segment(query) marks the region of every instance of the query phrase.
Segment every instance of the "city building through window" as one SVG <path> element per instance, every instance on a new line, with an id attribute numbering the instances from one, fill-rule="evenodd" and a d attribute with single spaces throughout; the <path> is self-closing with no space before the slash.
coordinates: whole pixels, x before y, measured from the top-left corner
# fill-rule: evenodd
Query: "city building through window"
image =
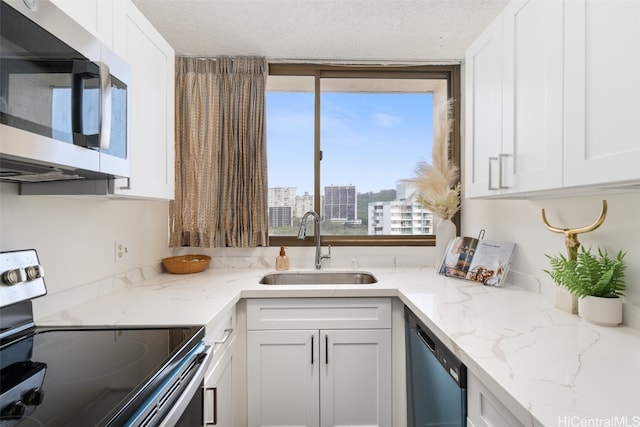
<path id="1" fill-rule="evenodd" d="M 305 212 L 312 210 L 320 214 L 322 241 L 334 244 L 378 244 L 385 241 L 389 244 L 431 244 L 433 240 L 433 214 L 411 198 L 413 189 L 401 180 L 412 177 L 417 163 L 423 161 L 430 162 L 434 131 L 433 106 L 455 96 L 459 88 L 457 66 L 403 67 L 378 68 L 374 67 L 296 66 L 281 64 L 271 65 L 267 85 L 267 132 L 270 244 L 296 245 L 302 242 L 296 239 L 301 219 Z M 457 162 L 458 146 L 451 146 L 450 157 Z"/>

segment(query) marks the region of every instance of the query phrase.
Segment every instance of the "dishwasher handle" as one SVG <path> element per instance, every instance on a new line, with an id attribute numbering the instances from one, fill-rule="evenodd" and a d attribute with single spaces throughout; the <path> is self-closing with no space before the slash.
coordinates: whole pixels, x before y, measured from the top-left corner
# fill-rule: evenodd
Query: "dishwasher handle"
<path id="1" fill-rule="evenodd" d="M 466 367 L 458 357 L 425 325 L 421 322 L 409 308 L 405 306 L 405 314 L 406 326 L 411 332 L 411 334 L 415 333 L 423 344 L 429 349 L 437 361 L 462 389 L 466 389 L 467 381 Z"/>
<path id="2" fill-rule="evenodd" d="M 433 339 L 424 331 L 419 327 L 416 327 L 417 335 L 418 335 L 426 346 L 427 346 L 432 353 L 436 353 L 435 343 Z"/>

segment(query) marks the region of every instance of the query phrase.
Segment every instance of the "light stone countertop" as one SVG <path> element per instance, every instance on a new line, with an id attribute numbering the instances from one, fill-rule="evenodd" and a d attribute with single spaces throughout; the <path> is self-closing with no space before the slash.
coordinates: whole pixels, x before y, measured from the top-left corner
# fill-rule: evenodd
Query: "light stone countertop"
<path id="1" fill-rule="evenodd" d="M 430 268 L 365 268 L 377 277 L 378 283 L 370 285 L 268 286 L 257 284 L 260 278 L 271 269 L 210 269 L 202 273 L 187 275 L 160 274 L 139 284 L 108 293 L 90 301 L 38 320 L 38 325 L 110 325 L 215 324 L 223 314 L 242 298 L 287 297 L 366 297 L 381 296 L 398 297 L 461 358 L 464 364 L 520 419 L 532 426 L 616 425 L 640 426 L 640 331 L 625 326 L 609 328 L 588 324 L 578 317 L 555 309 L 552 304 L 541 296 L 516 287 L 494 288 L 463 280 L 443 277 Z"/>

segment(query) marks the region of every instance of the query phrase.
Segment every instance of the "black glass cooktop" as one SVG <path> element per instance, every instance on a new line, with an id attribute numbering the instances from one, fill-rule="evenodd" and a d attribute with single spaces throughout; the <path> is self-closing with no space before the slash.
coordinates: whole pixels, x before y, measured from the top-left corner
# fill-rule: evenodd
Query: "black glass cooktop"
<path id="1" fill-rule="evenodd" d="M 121 425 L 132 416 L 138 406 L 148 398 L 152 391 L 164 378 L 183 356 L 203 339 L 205 330 L 201 327 L 172 327 L 168 328 L 76 328 L 64 329 L 38 328 L 12 343 L 4 343 L 0 349 L 1 378 L 0 427 L 19 426 L 74 426 Z"/>

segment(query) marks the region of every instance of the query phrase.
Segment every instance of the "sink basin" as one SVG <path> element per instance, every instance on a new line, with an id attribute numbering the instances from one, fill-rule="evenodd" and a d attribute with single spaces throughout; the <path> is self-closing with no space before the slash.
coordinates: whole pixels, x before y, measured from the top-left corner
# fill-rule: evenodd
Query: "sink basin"
<path id="1" fill-rule="evenodd" d="M 318 271 L 316 272 L 294 272 L 270 273 L 262 277 L 259 283 L 266 285 L 325 285 L 348 284 L 356 284 L 360 285 L 376 283 L 377 279 L 371 273 L 365 272 L 328 272 Z"/>

